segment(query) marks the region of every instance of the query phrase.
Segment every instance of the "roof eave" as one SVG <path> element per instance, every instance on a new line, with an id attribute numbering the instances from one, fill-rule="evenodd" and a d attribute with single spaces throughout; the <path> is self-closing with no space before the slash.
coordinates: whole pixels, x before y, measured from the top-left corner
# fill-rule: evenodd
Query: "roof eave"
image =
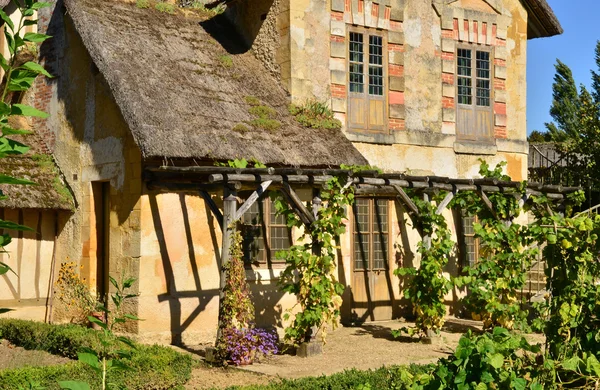
<path id="1" fill-rule="evenodd" d="M 523 3 L 528 13 L 528 39 L 543 38 L 550 37 L 562 34 L 564 31 L 558 19 L 548 4 L 546 0 L 523 0 Z"/>

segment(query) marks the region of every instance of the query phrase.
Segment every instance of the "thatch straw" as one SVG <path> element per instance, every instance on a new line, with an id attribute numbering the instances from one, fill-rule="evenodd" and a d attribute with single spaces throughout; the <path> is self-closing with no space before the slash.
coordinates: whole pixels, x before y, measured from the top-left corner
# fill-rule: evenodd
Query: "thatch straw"
<path id="1" fill-rule="evenodd" d="M 221 21 L 203 21 L 200 17 L 185 15 L 180 10 L 174 15 L 159 12 L 151 8 L 139 9 L 134 4 L 115 0 L 66 0 L 67 10 L 91 57 L 106 79 L 144 157 L 215 159 L 254 158 L 264 163 L 297 166 L 336 166 L 342 164 L 365 164 L 366 161 L 340 131 L 307 129 L 299 126 L 288 112 L 289 99 L 285 91 L 250 52 L 237 54 L 236 37 L 232 35 L 233 28 Z M 258 98 L 264 105 L 275 109 L 280 128 L 270 131 L 247 125 L 256 117 L 249 112 L 251 106 L 245 102 L 248 96 Z"/>

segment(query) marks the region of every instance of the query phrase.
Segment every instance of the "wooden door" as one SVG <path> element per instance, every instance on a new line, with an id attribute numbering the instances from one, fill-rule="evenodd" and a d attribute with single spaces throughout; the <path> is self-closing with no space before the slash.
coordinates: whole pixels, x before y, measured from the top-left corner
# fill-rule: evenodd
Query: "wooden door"
<path id="1" fill-rule="evenodd" d="M 389 205 L 390 201 L 386 199 L 358 198 L 353 207 L 353 255 L 352 262 L 353 266 L 352 291 L 352 310 L 353 320 L 357 322 L 391 320 L 392 316 L 393 299 L 392 278 L 390 267 L 390 241 L 389 228 L 390 224 Z"/>

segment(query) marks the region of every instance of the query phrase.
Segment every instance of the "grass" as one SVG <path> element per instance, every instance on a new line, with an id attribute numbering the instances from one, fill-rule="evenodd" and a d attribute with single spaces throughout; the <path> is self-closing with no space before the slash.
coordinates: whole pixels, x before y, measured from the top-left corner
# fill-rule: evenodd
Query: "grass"
<path id="1" fill-rule="evenodd" d="M 241 133 L 244 133 L 250 130 L 250 128 L 246 125 L 242 123 L 237 123 L 232 129 L 233 131 Z"/>
<path id="2" fill-rule="evenodd" d="M 231 68 L 233 65 L 233 61 L 230 55 L 222 55 L 219 57 L 219 61 L 221 64 L 222 65 L 227 68 Z"/>
<path id="3" fill-rule="evenodd" d="M 246 103 L 251 106 L 257 106 L 261 105 L 261 103 L 259 99 L 254 96 L 247 96 L 244 98 Z"/>
<path id="4" fill-rule="evenodd" d="M 53 160 L 52 156 L 44 154 L 32 154 L 31 159 L 35 161 L 42 171 L 52 176 L 52 185 L 54 189 L 58 194 L 63 201 L 72 204 L 73 199 L 71 193 L 66 186 L 65 186 L 60 178 L 60 174 Z"/>
<path id="5" fill-rule="evenodd" d="M 263 105 L 257 105 L 249 103 L 251 107 L 248 111 L 256 118 L 252 120 L 248 123 L 256 128 L 267 130 L 272 132 L 278 130 L 281 126 L 281 122 L 276 119 L 277 113 L 273 108 Z M 253 103 L 261 103 L 255 98 L 249 100 L 247 96 L 246 101 L 248 102 L 248 100 Z"/>
<path id="6" fill-rule="evenodd" d="M 149 0 L 137 0 L 136 3 L 136 7 L 142 9 L 146 9 L 150 7 Z"/>
<path id="7" fill-rule="evenodd" d="M 160 12 L 162 12 L 170 14 L 174 14 L 175 12 L 175 5 L 173 4 L 161 2 L 155 4 L 155 9 L 159 11 Z"/>
<path id="8" fill-rule="evenodd" d="M 335 118 L 333 113 L 326 103 L 316 100 L 307 100 L 303 105 L 297 105 L 291 104 L 289 107 L 289 111 L 295 118 L 298 123 L 305 127 L 319 129 L 333 129 L 340 130 L 343 124 L 337 119 Z"/>

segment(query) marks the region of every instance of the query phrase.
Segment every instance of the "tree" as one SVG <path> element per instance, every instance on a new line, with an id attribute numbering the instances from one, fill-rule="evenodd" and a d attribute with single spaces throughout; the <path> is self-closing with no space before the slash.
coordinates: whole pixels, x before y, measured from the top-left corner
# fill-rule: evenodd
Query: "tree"
<path id="1" fill-rule="evenodd" d="M 600 104 L 600 41 L 597 41 L 595 52 L 595 61 L 598 72 L 591 70 L 592 78 L 592 96 L 595 103 Z"/>
<path id="2" fill-rule="evenodd" d="M 41 74 L 51 78 L 51 75 L 41 66 L 35 62 L 29 61 L 22 64 L 17 62 L 17 57 L 21 51 L 26 49 L 27 45 L 41 43 L 50 37 L 46 35 L 29 32 L 21 33 L 26 26 L 37 24 L 37 20 L 31 19 L 37 10 L 51 5 L 47 3 L 43 3 L 32 0 L 26 0 L 19 5 L 20 17 L 19 23 L 15 25 L 8 15 L 0 8 L 0 17 L 3 22 L 3 28 L 10 55 L 8 59 L 0 52 L 0 66 L 5 74 L 2 81 L 0 103 L 0 159 L 5 157 L 24 154 L 29 150 L 27 146 L 8 137 L 15 135 L 27 134 L 28 131 L 13 128 L 9 121 L 11 117 L 18 116 L 46 118 L 47 114 L 27 105 L 13 102 L 9 95 L 13 93 L 23 93 L 30 89 L 36 77 Z M 0 175 L 0 184 L 19 185 L 30 185 L 35 183 L 30 181 L 16 178 L 6 175 Z M 0 231 L 6 232 L 8 230 L 31 231 L 30 228 L 12 222 L 0 220 Z M 0 252 L 6 253 L 5 247 L 11 242 L 11 236 L 6 233 L 0 235 Z M 7 264 L 0 262 L 0 276 L 12 271 Z M 7 312 L 9 309 L 0 308 L 0 314 Z M 6 198 L 0 189 L 0 199 Z"/>
<path id="3" fill-rule="evenodd" d="M 565 64 L 557 59 L 557 64 L 555 65 L 556 73 L 554 77 L 553 90 L 553 101 L 549 112 L 555 122 L 544 123 L 552 140 L 557 142 L 561 142 L 570 139 L 577 138 L 579 133 L 579 124 L 578 113 L 580 104 L 578 91 L 570 68 Z"/>
<path id="4" fill-rule="evenodd" d="M 551 134 L 548 132 L 542 132 L 538 130 L 534 130 L 529 134 L 528 138 L 528 142 L 533 143 L 539 143 L 550 142 L 552 141 Z"/>

